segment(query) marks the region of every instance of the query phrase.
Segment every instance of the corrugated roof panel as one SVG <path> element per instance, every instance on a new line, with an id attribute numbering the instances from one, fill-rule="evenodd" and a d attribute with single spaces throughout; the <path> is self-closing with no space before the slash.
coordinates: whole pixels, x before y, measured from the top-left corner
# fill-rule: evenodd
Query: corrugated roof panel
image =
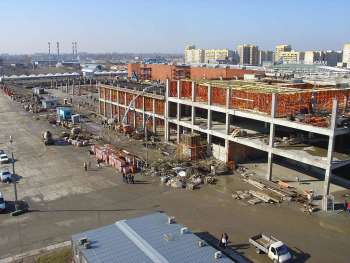
<path id="1" fill-rule="evenodd" d="M 214 254 L 217 250 L 210 246 L 199 247 L 197 242 L 201 239 L 191 233 L 181 234 L 180 231 L 183 225 L 167 223 L 168 215 L 161 213 L 153 214 L 133 219 L 120 221 L 116 225 L 111 225 L 72 236 L 73 242 L 77 242 L 81 237 L 87 237 L 91 243 L 91 249 L 80 248 L 82 252 L 90 263 L 114 262 L 133 263 L 145 262 L 146 263 L 164 262 L 177 263 L 205 263 L 209 262 L 226 263 L 232 263 L 232 260 L 224 256 L 219 259 L 214 259 Z M 118 227 L 121 221 L 122 227 Z M 168 240 L 164 237 L 168 234 Z M 145 251 L 148 247 L 149 251 Z"/>

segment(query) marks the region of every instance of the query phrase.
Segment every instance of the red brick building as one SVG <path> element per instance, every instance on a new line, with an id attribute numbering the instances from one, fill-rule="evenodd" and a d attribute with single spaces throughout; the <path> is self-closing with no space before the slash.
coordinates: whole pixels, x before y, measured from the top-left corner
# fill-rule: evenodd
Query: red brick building
<path id="1" fill-rule="evenodd" d="M 128 64 L 128 77 L 131 78 L 135 75 L 141 80 L 151 80 L 164 81 L 167 79 L 173 80 L 186 79 L 200 80 L 201 79 L 243 79 L 244 74 L 260 74 L 264 72 L 253 70 L 234 68 L 221 68 L 199 67 L 193 67 L 185 65 L 152 64 L 146 64 L 134 63 L 132 64 Z"/>

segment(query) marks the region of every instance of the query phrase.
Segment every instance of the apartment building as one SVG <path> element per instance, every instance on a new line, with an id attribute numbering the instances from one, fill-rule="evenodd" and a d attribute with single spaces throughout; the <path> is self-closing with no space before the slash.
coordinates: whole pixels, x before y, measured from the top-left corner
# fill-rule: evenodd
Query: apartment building
<path id="1" fill-rule="evenodd" d="M 342 61 L 344 65 L 348 68 L 350 68 L 350 43 L 348 43 L 344 45 L 343 50 L 343 57 Z"/>
<path id="2" fill-rule="evenodd" d="M 279 61 L 280 61 L 284 64 L 296 64 L 303 63 L 304 59 L 304 52 L 302 52 L 291 50 L 293 51 L 280 52 L 279 55 Z"/>
<path id="3" fill-rule="evenodd" d="M 241 45 L 237 46 L 237 50 L 239 57 L 239 64 L 244 65 L 258 65 L 259 63 L 259 50 L 258 46 L 254 45 L 246 44 Z"/>
<path id="4" fill-rule="evenodd" d="M 292 51 L 292 49 L 291 45 L 283 44 L 279 45 L 278 44 L 275 48 L 275 62 L 280 62 L 281 58 L 281 53 L 283 52 L 287 52 Z"/>
<path id="5" fill-rule="evenodd" d="M 262 65 L 267 62 L 270 63 L 272 63 L 274 60 L 274 52 L 272 51 L 267 51 L 259 50 L 259 65 Z"/>
<path id="6" fill-rule="evenodd" d="M 231 50 L 227 49 L 207 49 L 205 50 L 204 59 L 205 63 L 216 63 L 222 61 L 227 61 L 230 59 L 232 59 L 233 54 Z"/>
<path id="7" fill-rule="evenodd" d="M 188 45 L 190 46 L 186 46 L 184 53 L 184 62 L 187 64 L 193 64 L 204 63 L 205 61 L 205 50 L 203 49 L 197 49 L 195 45 Z"/>

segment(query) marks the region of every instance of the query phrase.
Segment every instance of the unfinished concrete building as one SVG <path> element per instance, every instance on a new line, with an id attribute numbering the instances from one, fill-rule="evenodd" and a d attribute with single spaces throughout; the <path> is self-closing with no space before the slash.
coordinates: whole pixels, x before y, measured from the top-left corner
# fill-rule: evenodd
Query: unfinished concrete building
<path id="1" fill-rule="evenodd" d="M 226 162 L 240 163 L 258 158 L 262 158 L 267 162 L 266 177 L 270 181 L 272 177 L 272 163 L 280 158 L 284 159 L 295 165 L 300 164 L 309 166 L 324 171 L 324 181 L 323 194 L 328 195 L 332 171 L 350 164 L 350 157 L 346 144 L 349 140 L 348 116 L 347 112 L 350 89 L 330 87 L 309 88 L 302 85 L 294 85 L 281 83 L 270 85 L 260 82 L 250 82 L 234 80 L 230 81 L 209 81 L 167 80 L 165 86 L 157 85 L 153 86 L 129 82 L 120 82 L 112 84 L 99 84 L 100 114 L 120 122 L 127 111 L 125 121 L 137 128 L 147 127 L 159 135 L 164 136 L 164 140 L 180 143 L 182 133 L 197 133 L 206 141 L 207 153 Z"/>

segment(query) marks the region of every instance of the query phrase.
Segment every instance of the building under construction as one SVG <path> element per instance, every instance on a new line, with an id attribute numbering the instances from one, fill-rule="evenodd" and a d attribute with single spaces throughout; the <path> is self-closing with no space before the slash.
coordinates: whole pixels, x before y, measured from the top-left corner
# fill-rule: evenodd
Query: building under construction
<path id="1" fill-rule="evenodd" d="M 165 85 L 158 84 L 153 85 L 127 81 L 99 85 L 100 114 L 108 119 L 130 124 L 132 127 L 151 130 L 166 141 L 181 143 L 182 134 L 199 134 L 206 145 L 206 153 L 228 163 L 239 163 L 264 157 L 268 166 L 266 178 L 272 180 L 272 165 L 275 160 L 280 158 L 285 159 L 295 164 L 305 165 L 325 171 L 324 195 L 328 195 L 330 179 L 333 170 L 350 164 L 350 156 L 346 146 L 349 139 L 349 123 L 348 113 L 350 88 L 324 87 L 313 87 L 305 84 L 281 83 L 268 84 L 263 82 L 252 82 L 236 80 L 225 81 L 215 80 L 167 80 Z"/>

